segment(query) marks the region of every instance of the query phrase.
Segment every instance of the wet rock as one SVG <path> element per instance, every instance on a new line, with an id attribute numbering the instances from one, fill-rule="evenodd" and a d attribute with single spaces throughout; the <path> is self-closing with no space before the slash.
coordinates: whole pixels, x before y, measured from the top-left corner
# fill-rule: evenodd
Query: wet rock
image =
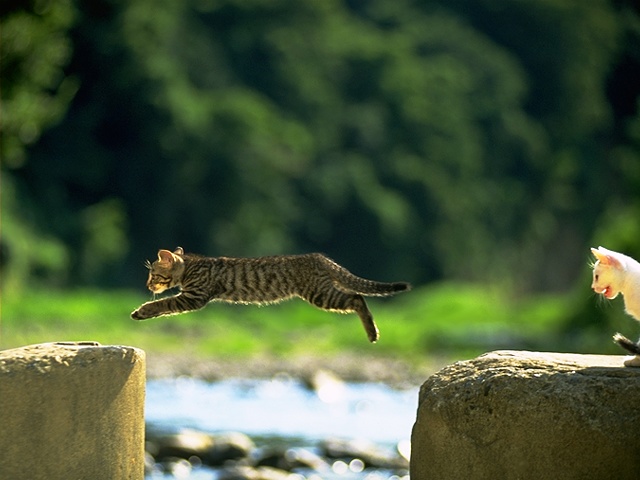
<path id="1" fill-rule="evenodd" d="M 166 458 L 161 464 L 162 468 L 162 472 L 170 474 L 176 478 L 188 478 L 191 473 L 193 467 L 191 463 L 187 460 L 182 458 Z"/>
<path id="2" fill-rule="evenodd" d="M 260 467 L 238 466 L 239 467 L 228 468 L 224 469 L 218 476 L 218 480 L 288 480 L 292 478 L 300 478 L 296 475 L 294 475 L 286 471 L 271 467 Z"/>
<path id="3" fill-rule="evenodd" d="M 358 459 L 364 462 L 365 468 L 381 468 L 395 470 L 406 469 L 410 466 L 408 460 L 394 453 L 384 450 L 374 443 L 364 440 L 352 440 L 338 439 L 334 438 L 323 441 L 320 446 L 323 455 L 330 458 L 336 459 L 349 460 Z"/>
<path id="4" fill-rule="evenodd" d="M 209 435 L 195 430 L 185 429 L 177 433 L 162 435 L 147 440 L 147 451 L 156 457 L 157 461 L 174 458 L 188 459 L 193 456 L 202 457 L 211 449 L 214 444 L 213 438 Z"/>
<path id="5" fill-rule="evenodd" d="M 290 448 L 288 449 L 270 449 L 262 453 L 256 461 L 256 466 L 266 466 L 276 468 L 287 471 L 293 471 L 297 469 L 308 469 L 320 472 L 328 470 L 330 466 L 323 458 L 307 449 L 301 448 Z"/>
<path id="6" fill-rule="evenodd" d="M 637 433 L 640 429 L 640 368 L 623 368 L 621 356 L 585 355 L 512 351 L 498 351 L 446 367 L 430 377 L 423 385 L 420 392 L 418 412 L 412 435 L 411 480 L 475 478 L 480 479 L 559 478 L 566 479 L 637 479 L 640 471 L 640 446 Z"/>
<path id="7" fill-rule="evenodd" d="M 292 465 L 294 469 L 303 468 L 311 469 L 320 472 L 327 470 L 331 467 L 328 462 L 320 456 L 304 448 L 290 448 L 285 453 L 285 457 Z"/>
<path id="8" fill-rule="evenodd" d="M 194 457 L 199 459 L 204 464 L 211 466 L 221 466 L 230 461 L 237 461 L 248 457 L 255 447 L 254 442 L 244 433 L 234 432 L 212 435 L 189 429 L 181 430 L 177 433 L 165 434 L 157 434 L 148 428 L 146 447 L 147 452 L 155 457 L 155 461 L 162 462 L 176 458 L 189 460 Z"/>
<path id="9" fill-rule="evenodd" d="M 148 451 L 145 451 L 144 463 L 145 467 L 145 474 L 148 474 L 154 471 L 155 467 L 156 464 L 155 459 Z"/>
<path id="10" fill-rule="evenodd" d="M 255 445 L 249 436 L 239 432 L 232 432 L 224 434 L 220 434 L 213 436 L 213 443 L 204 454 L 201 458 L 204 464 L 211 466 L 219 466 L 231 461 L 236 461 L 248 457 L 255 448 Z"/>

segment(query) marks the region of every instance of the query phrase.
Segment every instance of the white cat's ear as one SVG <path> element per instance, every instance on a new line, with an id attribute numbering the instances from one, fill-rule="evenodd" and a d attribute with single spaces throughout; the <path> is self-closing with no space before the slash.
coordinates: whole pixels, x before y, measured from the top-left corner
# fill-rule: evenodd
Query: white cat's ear
<path id="1" fill-rule="evenodd" d="M 173 253 L 179 255 L 184 255 L 184 251 L 182 247 L 177 247 L 174 251 Z"/>
<path id="2" fill-rule="evenodd" d="M 599 249 L 591 248 L 593 254 L 599 262 L 603 265 L 609 265 L 616 268 L 622 268 L 621 262 L 613 255 L 607 250 L 600 246 Z"/>
<path id="3" fill-rule="evenodd" d="M 163 249 L 158 251 L 158 259 L 159 263 L 166 265 L 169 265 L 174 263 L 178 257 L 176 257 L 172 252 Z"/>

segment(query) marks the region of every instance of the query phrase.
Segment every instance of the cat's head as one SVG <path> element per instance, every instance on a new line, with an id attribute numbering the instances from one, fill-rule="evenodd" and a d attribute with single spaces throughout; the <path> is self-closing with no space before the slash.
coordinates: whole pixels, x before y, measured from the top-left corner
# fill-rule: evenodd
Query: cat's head
<path id="1" fill-rule="evenodd" d="M 184 262 L 183 257 L 184 253 L 183 248 L 179 247 L 173 252 L 166 250 L 159 250 L 157 260 L 152 263 L 147 261 L 147 266 L 149 270 L 149 274 L 146 286 L 154 295 L 179 285 L 184 271 Z"/>
<path id="2" fill-rule="evenodd" d="M 608 250 L 603 247 L 596 249 L 591 247 L 591 251 L 596 258 L 596 262 L 593 266 L 593 279 L 591 287 L 596 293 L 601 294 L 608 299 L 614 299 L 620 292 L 624 280 L 625 264 L 625 256 L 616 252 Z"/>

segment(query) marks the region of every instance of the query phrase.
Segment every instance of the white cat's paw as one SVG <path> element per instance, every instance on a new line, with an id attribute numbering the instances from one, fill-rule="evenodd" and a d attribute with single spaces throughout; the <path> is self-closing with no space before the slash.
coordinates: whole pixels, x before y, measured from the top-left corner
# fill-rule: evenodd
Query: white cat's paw
<path id="1" fill-rule="evenodd" d="M 640 367 L 640 356 L 635 356 L 627 358 L 624 362 L 625 367 Z"/>

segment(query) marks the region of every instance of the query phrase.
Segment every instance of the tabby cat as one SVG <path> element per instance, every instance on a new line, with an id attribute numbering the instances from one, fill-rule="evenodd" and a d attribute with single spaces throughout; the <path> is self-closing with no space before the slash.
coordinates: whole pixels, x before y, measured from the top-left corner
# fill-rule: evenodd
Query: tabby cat
<path id="1" fill-rule="evenodd" d="M 363 296 L 387 296 L 411 289 L 410 284 L 402 282 L 384 283 L 363 279 L 352 274 L 347 270 L 321 254 L 315 253 L 299 255 L 250 258 L 206 257 L 185 253 L 179 246 L 174 252 L 159 250 L 157 261 L 146 263 L 149 270 L 147 286 L 150 291 L 157 294 L 174 287 L 179 287 L 180 291 L 177 295 L 144 303 L 130 315 L 133 319 L 140 320 L 201 309 L 212 301 L 220 301 L 249 304 L 267 304 L 298 297 L 321 309 L 342 313 L 358 313 L 370 342 L 376 342 L 379 337 L 379 332 Z"/>
<path id="2" fill-rule="evenodd" d="M 597 293 L 610 300 L 616 298 L 618 294 L 623 294 L 626 312 L 635 319 L 640 321 L 640 263 L 628 256 L 618 252 L 612 251 L 601 246 L 597 249 L 592 247 L 591 251 L 597 260 L 593 266 L 593 279 L 591 287 Z M 640 345 L 633 342 L 618 332 L 614 337 L 614 341 L 636 357 L 624 361 L 626 366 L 640 366 Z"/>

